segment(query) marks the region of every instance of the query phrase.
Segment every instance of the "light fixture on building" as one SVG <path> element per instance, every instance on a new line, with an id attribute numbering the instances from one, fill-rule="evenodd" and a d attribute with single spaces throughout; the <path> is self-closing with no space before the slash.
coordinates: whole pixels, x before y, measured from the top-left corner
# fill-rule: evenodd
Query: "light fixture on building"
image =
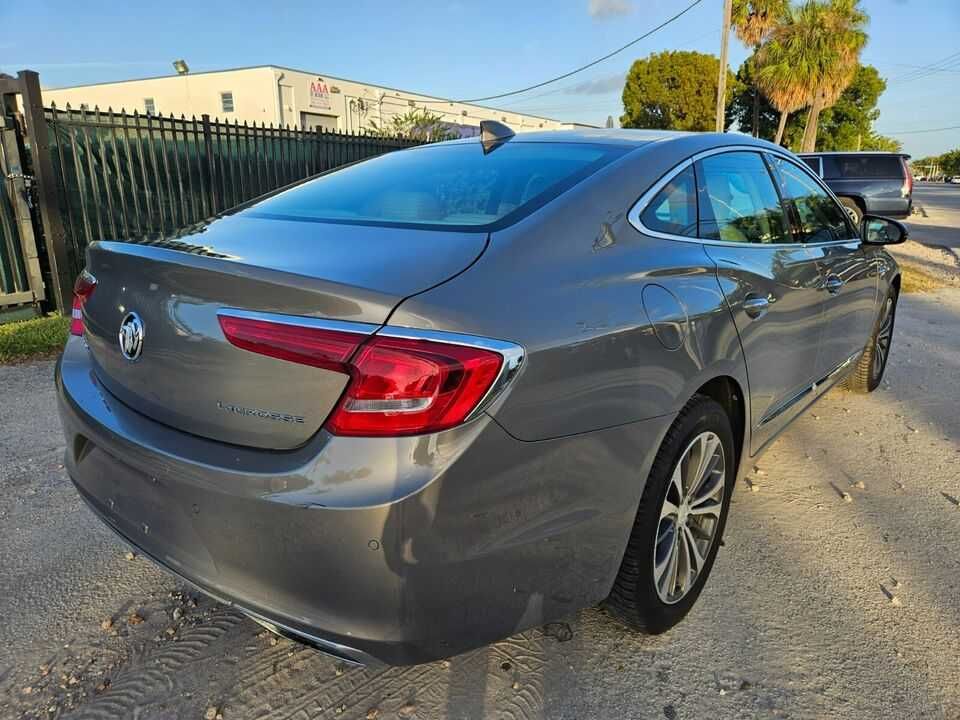
<path id="1" fill-rule="evenodd" d="M 178 75 L 185 75 L 189 73 L 189 68 L 185 60 L 180 59 L 173 61 L 173 66 Z"/>

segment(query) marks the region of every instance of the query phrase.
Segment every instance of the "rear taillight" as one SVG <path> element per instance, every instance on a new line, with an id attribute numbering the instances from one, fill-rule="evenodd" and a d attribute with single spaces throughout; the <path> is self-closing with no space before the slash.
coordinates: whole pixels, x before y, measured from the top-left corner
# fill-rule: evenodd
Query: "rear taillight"
<path id="1" fill-rule="evenodd" d="M 96 287 L 96 280 L 94 276 L 84 269 L 78 277 L 75 283 L 71 316 L 70 331 L 71 335 L 82 336 L 84 331 L 83 309 L 86 302 L 92 294 Z"/>
<path id="2" fill-rule="evenodd" d="M 351 362 L 352 380 L 326 424 L 328 431 L 340 435 L 381 436 L 411 435 L 439 431 L 462 423 L 477 406 L 498 377 L 504 359 L 499 353 L 485 349 L 425 340 L 374 336 L 358 350 Z"/>
<path id="3" fill-rule="evenodd" d="M 366 334 L 346 332 L 315 327 L 220 314 L 218 318 L 225 336 L 231 344 L 252 352 L 292 362 L 340 372 L 349 373 L 347 362 L 365 338 Z"/>
<path id="4" fill-rule="evenodd" d="M 911 170 L 905 160 L 901 157 L 901 161 L 905 175 L 905 179 L 901 191 L 903 197 L 907 197 L 912 193 L 913 185 L 913 178 Z"/>
<path id="5" fill-rule="evenodd" d="M 351 376 L 348 385 L 324 426 L 332 434 L 358 436 L 395 436 L 425 434 L 449 428 L 464 422 L 478 407 L 496 383 L 509 375 L 503 371 L 506 361 L 510 372 L 516 370 L 522 360 L 522 350 L 516 345 L 476 340 L 485 347 L 457 342 L 354 332 L 231 315 L 225 312 L 217 316 L 228 342 L 242 349 L 280 359 L 343 373 Z M 490 347 L 507 346 L 503 353 Z"/>

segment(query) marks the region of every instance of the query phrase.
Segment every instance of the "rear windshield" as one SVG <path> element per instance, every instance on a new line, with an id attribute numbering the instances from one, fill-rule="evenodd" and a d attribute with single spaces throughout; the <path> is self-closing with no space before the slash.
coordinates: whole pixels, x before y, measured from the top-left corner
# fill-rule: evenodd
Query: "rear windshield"
<path id="1" fill-rule="evenodd" d="M 411 150 L 393 152 L 332 172 L 251 206 L 244 214 L 252 216 L 305 221 L 474 229 L 507 224 L 531 212 L 612 160 L 628 151 L 630 147 L 569 143 L 526 143 L 511 140 L 485 155 L 479 143 L 427 146 Z"/>
<path id="2" fill-rule="evenodd" d="M 833 169 L 832 176 L 847 179 L 880 178 L 903 178 L 903 166 L 900 156 L 846 156 L 838 155 L 833 157 Z"/>

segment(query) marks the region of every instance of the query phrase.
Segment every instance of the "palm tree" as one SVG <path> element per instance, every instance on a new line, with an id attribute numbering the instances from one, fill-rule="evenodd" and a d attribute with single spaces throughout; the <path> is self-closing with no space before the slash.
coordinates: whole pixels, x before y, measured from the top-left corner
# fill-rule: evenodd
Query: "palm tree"
<path id="1" fill-rule="evenodd" d="M 795 110 L 805 106 L 810 107 L 800 151 L 814 151 L 819 115 L 823 109 L 832 105 L 852 80 L 858 65 L 859 54 L 866 42 L 866 34 L 863 29 L 868 18 L 858 5 L 859 0 L 808 0 L 802 6 L 788 8 L 782 23 L 771 32 L 770 39 L 758 53 L 761 66 L 758 76 L 758 83 L 782 114 L 788 107 Z M 773 93 L 780 94 L 782 103 L 774 102 Z M 786 123 L 781 114 L 781 127 Z"/>
<path id="2" fill-rule="evenodd" d="M 746 45 L 754 48 L 754 63 L 757 58 L 757 52 L 774 28 L 779 24 L 788 5 L 788 0 L 733 0 L 732 5 L 731 23 L 737 37 Z M 759 117 L 759 94 L 758 83 L 754 79 L 753 94 L 753 136 L 758 137 Z M 756 79 L 756 70 L 752 74 Z"/>
<path id="3" fill-rule="evenodd" d="M 819 87 L 814 93 L 805 131 L 801 151 L 812 152 L 815 148 L 818 122 L 820 111 L 834 104 L 853 79 L 859 64 L 859 56 L 867 41 L 865 29 L 869 17 L 860 9 L 858 0 L 832 0 L 826 8 L 825 23 L 820 34 L 824 38 Z"/>
<path id="4" fill-rule="evenodd" d="M 787 120 L 790 114 L 806 106 L 808 97 L 807 89 L 797 82 L 797 77 L 790 66 L 779 59 L 782 52 L 781 47 L 773 42 L 762 47 L 757 59 L 761 67 L 757 75 L 757 84 L 770 102 L 780 113 L 778 127 L 774 142 L 781 144 Z"/>

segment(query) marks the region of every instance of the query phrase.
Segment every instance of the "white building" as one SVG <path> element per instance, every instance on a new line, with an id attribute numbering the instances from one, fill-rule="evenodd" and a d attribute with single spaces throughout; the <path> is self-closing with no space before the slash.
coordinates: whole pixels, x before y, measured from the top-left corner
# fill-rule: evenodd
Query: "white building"
<path id="1" fill-rule="evenodd" d="M 462 135 L 475 135 L 480 121 L 491 119 L 506 123 L 517 132 L 571 128 L 576 125 L 537 116 L 465 103 L 450 102 L 427 95 L 275 66 L 260 66 L 59 88 L 43 89 L 44 105 L 55 102 L 60 109 L 66 106 L 121 110 L 190 117 L 205 114 L 220 120 L 296 126 L 307 129 L 323 128 L 357 132 L 377 126 L 385 127 L 393 116 L 404 114 L 415 108 L 425 108 L 442 117 L 445 122 L 458 126 Z"/>

